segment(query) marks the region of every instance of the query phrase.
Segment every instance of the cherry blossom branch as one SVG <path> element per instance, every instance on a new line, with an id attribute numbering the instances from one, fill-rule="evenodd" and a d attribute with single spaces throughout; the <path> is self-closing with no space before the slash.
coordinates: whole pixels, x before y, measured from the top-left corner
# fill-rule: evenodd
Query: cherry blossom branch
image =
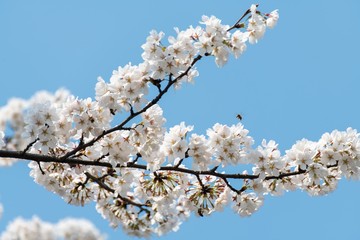
<path id="1" fill-rule="evenodd" d="M 86 166 L 95 166 L 112 167 L 111 163 L 97 161 L 93 161 L 83 160 L 76 158 L 68 158 L 64 159 L 54 156 L 38 154 L 30 153 L 25 153 L 21 151 L 16 151 L 0 150 L 0 157 L 3 158 L 21 159 L 33 161 L 37 162 L 58 163 L 62 163 L 67 164 L 74 165 L 78 164 Z"/>
<path id="2" fill-rule="evenodd" d="M 104 167 L 113 168 L 111 164 L 107 162 L 94 161 L 84 160 L 76 158 L 68 158 L 64 159 L 53 156 L 42 155 L 40 154 L 26 153 L 18 151 L 14 151 L 0 150 L 0 157 L 9 158 L 21 159 L 33 161 L 37 162 L 56 163 L 69 164 L 72 166 L 77 164 L 87 166 L 100 166 Z M 220 178 L 235 192 L 239 193 L 244 190 L 236 190 L 235 188 L 231 187 L 227 179 L 243 179 L 254 180 L 259 178 L 259 175 L 245 174 L 236 173 L 232 174 L 226 173 L 220 173 L 216 171 L 217 167 L 210 170 L 204 171 L 198 171 L 177 166 L 163 166 L 157 171 L 166 171 L 179 172 L 194 175 L 199 179 L 199 175 L 205 175 L 214 176 Z M 292 172 L 282 173 L 273 176 L 266 176 L 263 180 L 279 179 L 304 174 L 308 171 L 300 169 Z M 118 164 L 115 168 L 133 168 L 143 170 L 147 170 L 147 165 L 137 164 L 133 162 L 128 162 L 126 166 Z M 327 166 L 329 168 L 337 167 L 339 165 L 336 164 Z M 114 192 L 110 189 L 106 189 L 112 192 Z M 200 180 L 200 186 L 202 183 Z"/>
<path id="3" fill-rule="evenodd" d="M 188 74 L 188 73 L 192 68 L 202 57 L 201 55 L 197 55 L 199 56 L 195 57 L 190 65 L 186 70 L 173 80 L 170 80 L 164 89 L 160 91 L 158 95 L 143 108 L 140 110 L 136 112 L 132 112 L 123 122 L 116 126 L 103 132 L 103 133 L 89 141 L 87 143 L 79 144 L 76 148 L 62 156 L 61 159 L 66 159 L 75 154 L 79 151 L 83 150 L 90 146 L 91 146 L 105 136 L 113 132 L 121 130 L 124 130 L 124 126 L 133 119 L 137 116 L 144 112 L 154 105 L 158 103 L 164 94 L 169 90 L 171 86 L 177 82 L 179 80 Z"/>

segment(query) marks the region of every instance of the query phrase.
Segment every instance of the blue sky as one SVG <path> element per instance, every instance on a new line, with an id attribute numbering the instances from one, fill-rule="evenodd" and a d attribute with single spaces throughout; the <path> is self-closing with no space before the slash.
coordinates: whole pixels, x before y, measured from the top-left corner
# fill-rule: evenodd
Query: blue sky
<path id="1" fill-rule="evenodd" d="M 237 122 L 236 114 L 241 113 L 244 118 L 243 123 L 259 145 L 262 139 L 275 139 L 283 153 L 299 139 L 318 140 L 324 132 L 351 127 L 360 129 L 359 97 L 360 81 L 360 26 L 360 1 L 291 1 L 259 0 L 260 8 L 264 12 L 279 9 L 280 19 L 276 28 L 267 32 L 258 45 L 251 45 L 239 60 L 232 59 L 225 67 L 218 69 L 212 58 L 206 58 L 197 65 L 200 75 L 194 85 L 184 85 L 180 91 L 172 91 L 160 102 L 167 120 L 167 127 L 184 121 L 195 126 L 194 132 L 203 133 L 216 122 L 230 125 Z M 98 76 L 108 79 L 114 69 L 129 62 L 136 64 L 141 61 L 141 45 L 151 29 L 163 30 L 167 36 L 174 35 L 173 27 L 185 28 L 197 24 L 203 14 L 217 16 L 230 26 L 254 2 L 250 1 L 148 1 L 50 1 L 41 0 L 25 1 L 10 1 L 0 0 L 0 56 L 1 84 L 0 105 L 4 105 L 10 97 L 28 98 L 38 90 L 54 91 L 63 86 L 79 97 L 93 97 L 96 80 Z M 250 218 L 241 218 L 230 210 L 205 218 L 192 217 L 189 221 L 184 223 L 178 232 L 167 235 L 161 239 L 217 239 L 221 238 L 252 239 L 358 239 L 360 224 L 358 220 L 360 213 L 360 183 L 343 180 L 335 192 L 325 197 L 311 197 L 302 192 L 288 193 L 281 197 L 267 197 L 262 208 Z M 102 231 L 107 233 L 110 239 L 131 239 L 120 230 L 113 231 L 91 205 L 83 208 L 67 205 L 63 200 L 34 183 L 29 176 L 26 164 L 20 163 L 13 167 L 0 169 L 0 199 L 5 209 L 3 218 L 0 222 L 0 233 L 4 230 L 7 222 L 18 216 L 29 218 L 35 214 L 47 221 L 55 222 L 67 216 L 89 218 Z"/>

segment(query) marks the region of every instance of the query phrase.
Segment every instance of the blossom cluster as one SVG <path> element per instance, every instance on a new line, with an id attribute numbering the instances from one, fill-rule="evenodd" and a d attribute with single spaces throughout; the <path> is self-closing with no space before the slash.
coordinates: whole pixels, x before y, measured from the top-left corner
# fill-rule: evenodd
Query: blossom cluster
<path id="1" fill-rule="evenodd" d="M 44 145 L 46 148 L 46 136 L 49 136 L 50 144 L 49 146 L 53 146 L 54 139 L 59 137 L 54 135 L 54 126 L 47 127 L 45 124 L 51 123 L 49 118 L 57 117 L 48 114 L 53 114 L 54 109 L 61 109 L 61 104 L 65 102 L 70 96 L 70 92 L 64 89 L 60 89 L 54 93 L 55 94 L 45 91 L 40 91 L 28 100 L 17 98 L 10 99 L 6 105 L 0 108 L 0 149 L 13 150 L 23 150 L 32 142 L 37 138 L 36 134 L 40 133 L 43 129 L 43 135 L 45 138 L 36 145 L 40 146 Z M 0 162 L 0 166 L 8 166 L 16 162 L 16 159 L 1 158 Z M 37 116 L 36 112 L 31 110 L 36 108 L 43 109 L 42 116 Z M 30 120 L 32 113 L 34 122 L 30 126 L 26 126 L 26 119 Z M 64 131 L 59 132 L 63 135 L 71 134 L 69 132 L 65 132 L 69 129 L 64 129 Z M 63 119 L 67 117 L 63 116 L 61 120 L 58 120 L 57 124 L 61 126 Z M 8 132 L 9 136 L 3 137 L 5 131 Z M 35 125 L 39 126 L 39 129 L 36 129 Z M 50 109 L 46 109 L 46 107 L 50 107 Z M 36 121 L 40 119 L 40 123 Z M 23 131 L 27 128 L 26 132 Z M 44 123 L 44 126 L 40 125 Z"/>
<path id="2" fill-rule="evenodd" d="M 90 222 L 84 219 L 67 218 L 60 221 L 56 224 L 52 224 L 48 222 L 43 221 L 35 216 L 30 220 L 26 220 L 22 218 L 17 218 L 9 224 L 5 230 L 0 236 L 0 240 L 11 240 L 15 239 L 24 240 L 36 240 L 40 239 L 53 240 L 81 240 L 85 239 L 90 240 L 101 240 L 106 239 L 105 235 L 101 234 L 97 228 Z"/>
<path id="3" fill-rule="evenodd" d="M 257 43 L 264 35 L 266 29 L 274 27 L 279 17 L 277 10 L 265 15 L 253 4 L 240 20 L 232 26 L 222 24 L 220 18 L 203 16 L 200 25 L 183 30 L 176 29 L 176 36 L 169 38 L 166 46 L 163 32 L 151 31 L 142 47 L 144 61 L 138 65 L 128 64 L 114 71 L 108 82 L 100 77 L 95 87 L 95 98 L 80 99 L 61 89 L 54 94 L 42 92 L 29 100 L 13 99 L 0 110 L 0 164 L 7 165 L 17 158 L 30 160 L 30 175 L 39 184 L 62 197 L 69 204 L 84 205 L 95 201 L 97 211 L 114 227 L 122 227 L 128 234 L 141 237 L 148 237 L 155 233 L 159 235 L 178 230 L 180 226 L 190 215 L 207 216 L 228 206 L 241 216 L 250 216 L 262 206 L 266 195 L 278 196 L 285 192 L 300 189 L 314 196 L 327 194 L 336 189 L 337 183 L 341 178 L 356 179 L 360 178 L 360 137 L 356 130 L 349 128 L 344 131 L 335 130 L 322 136 L 318 141 L 300 140 L 282 155 L 276 142 L 263 140 L 260 146 L 254 146 L 254 141 L 249 132 L 241 123 L 230 125 L 216 123 L 202 135 L 192 133 L 195 127 L 182 122 L 167 129 L 164 113 L 158 102 L 171 87 L 178 88 L 187 82 L 192 82 L 199 74 L 194 65 L 204 57 L 213 57 L 218 66 L 223 66 L 232 54 L 237 58 L 244 52 L 248 43 Z M 231 166 L 235 166 L 242 173 L 227 173 Z M 2 132 L 11 133 L 5 137 Z"/>

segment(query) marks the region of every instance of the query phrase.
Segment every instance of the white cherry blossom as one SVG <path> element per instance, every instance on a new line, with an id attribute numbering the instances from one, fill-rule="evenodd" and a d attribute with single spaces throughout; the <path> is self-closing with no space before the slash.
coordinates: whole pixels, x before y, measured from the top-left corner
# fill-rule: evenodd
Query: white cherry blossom
<path id="1" fill-rule="evenodd" d="M 271 29 L 275 27 L 277 23 L 279 18 L 278 9 L 275 10 L 268 14 L 266 14 L 267 17 L 266 22 L 266 26 Z"/>

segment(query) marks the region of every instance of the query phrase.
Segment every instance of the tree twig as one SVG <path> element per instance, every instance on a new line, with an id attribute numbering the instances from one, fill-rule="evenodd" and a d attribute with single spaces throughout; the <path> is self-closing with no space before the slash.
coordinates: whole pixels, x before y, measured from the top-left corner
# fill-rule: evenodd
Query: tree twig
<path id="1" fill-rule="evenodd" d="M 237 21 L 234 25 L 227 30 L 227 31 L 231 31 L 232 29 L 239 28 L 242 26 L 239 24 L 241 20 L 251 12 L 250 7 Z M 256 4 L 256 7 L 260 6 L 258 5 L 260 4 Z"/>
<path id="2" fill-rule="evenodd" d="M 20 151 L 16 151 L 0 150 L 0 157 L 21 159 L 39 162 L 58 163 L 68 164 L 71 166 L 75 164 L 83 165 L 88 166 L 100 166 L 109 168 L 113 170 L 113 166 L 107 162 L 85 160 L 74 158 L 67 158 L 65 159 L 52 156 L 37 154 L 28 153 L 24 153 Z M 221 173 L 216 171 L 217 167 L 206 171 L 198 171 L 178 166 L 162 166 L 158 171 L 166 171 L 179 172 L 189 174 L 196 176 L 199 181 L 200 175 L 204 175 L 213 176 L 223 179 L 230 189 L 236 192 L 243 191 L 244 189 L 237 190 L 230 185 L 227 179 L 246 179 L 251 180 L 258 179 L 259 175 L 244 174 L 236 173 Z M 282 179 L 288 177 L 304 174 L 308 171 L 300 169 L 292 172 L 281 173 L 278 175 L 270 176 L 266 176 L 263 180 Z M 147 171 L 147 165 L 137 164 L 134 160 L 133 162 L 129 162 L 125 165 L 118 164 L 115 168 L 133 168 Z M 328 165 L 327 168 L 332 168 L 338 166 L 338 164 Z M 136 160 L 141 156 L 138 154 Z M 200 180 L 200 186 L 202 183 Z"/>

